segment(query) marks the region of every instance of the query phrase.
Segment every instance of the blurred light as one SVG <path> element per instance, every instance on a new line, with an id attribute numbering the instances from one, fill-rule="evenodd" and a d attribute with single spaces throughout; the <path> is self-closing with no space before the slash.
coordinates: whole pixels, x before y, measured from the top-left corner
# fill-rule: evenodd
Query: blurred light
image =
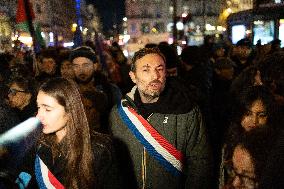
<path id="1" fill-rule="evenodd" d="M 253 24 L 258 25 L 263 25 L 265 23 L 262 21 L 258 20 L 253 22 L 255 23 Z"/>
<path id="2" fill-rule="evenodd" d="M 212 31 L 216 30 L 216 27 L 209 24 L 205 24 L 207 25 L 205 27 L 207 31 Z"/>
<path id="3" fill-rule="evenodd" d="M 182 42 L 183 45 L 186 45 L 187 43 L 184 39 Z"/>
<path id="4" fill-rule="evenodd" d="M 221 26 L 217 26 L 217 30 L 219 31 L 223 31 L 223 27 Z"/>
<path id="5" fill-rule="evenodd" d="M 180 55 L 181 55 L 182 51 L 182 47 L 178 46 L 177 47 L 177 54 Z"/>
<path id="6" fill-rule="evenodd" d="M 250 30 L 246 30 L 245 34 L 246 33 L 247 34 L 251 34 L 253 32 Z"/>
<path id="7" fill-rule="evenodd" d="M 235 25 L 233 26 L 232 27 L 232 43 L 235 44 L 240 40 L 244 38 L 246 34 L 245 35 L 246 29 L 247 28 L 243 25 Z"/>
<path id="8" fill-rule="evenodd" d="M 62 46 L 66 47 L 70 47 L 74 46 L 74 42 L 67 42 L 62 44 L 64 45 Z"/>
<path id="9" fill-rule="evenodd" d="M 74 22 L 72 25 L 73 28 L 76 28 L 77 26 L 76 22 L 75 24 Z"/>
<path id="10" fill-rule="evenodd" d="M 88 28 L 84 28 L 83 33 L 83 35 L 87 35 Z"/>
<path id="11" fill-rule="evenodd" d="M 182 17 L 184 18 L 187 17 L 187 13 L 182 13 Z"/>
<path id="12" fill-rule="evenodd" d="M 157 33 L 158 32 L 156 28 L 152 28 L 151 30 L 153 33 Z"/>
<path id="13" fill-rule="evenodd" d="M 83 30 L 82 26 L 78 27 L 80 28 L 80 31 L 84 31 Z"/>
<path id="14" fill-rule="evenodd" d="M 122 39 L 121 38 L 118 42 L 118 44 L 122 46 L 123 44 L 124 46 L 124 43 Z"/>
<path id="15" fill-rule="evenodd" d="M 232 13 L 232 9 L 230 8 L 228 8 L 226 9 L 228 13 Z"/>
<path id="16" fill-rule="evenodd" d="M 167 31 L 170 32 L 172 30 L 173 24 L 174 23 L 169 23 L 167 26 Z"/>
<path id="17" fill-rule="evenodd" d="M 183 30 L 184 28 L 184 24 L 181 22 L 177 22 L 176 26 L 178 30 Z"/>
<path id="18" fill-rule="evenodd" d="M 44 32 L 41 32 L 41 35 L 44 39 L 46 37 Z"/>
<path id="19" fill-rule="evenodd" d="M 130 39 L 130 35 L 124 35 L 123 41 L 125 42 L 123 43 L 127 43 Z"/>
<path id="20" fill-rule="evenodd" d="M 127 17 L 124 17 L 123 20 L 125 23 L 127 21 Z"/>
<path id="21" fill-rule="evenodd" d="M 129 54 L 127 50 L 123 50 L 123 53 L 126 58 L 127 56 L 128 58 Z"/>
<path id="22" fill-rule="evenodd" d="M 49 40 L 51 43 L 54 42 L 54 35 L 51 31 L 49 34 L 49 36 L 50 40 Z"/>
<path id="23" fill-rule="evenodd" d="M 31 46 L 33 41 L 32 42 L 32 37 L 26 36 L 20 36 L 18 39 L 23 43 L 29 46 Z"/>
<path id="24" fill-rule="evenodd" d="M 168 44 L 173 44 L 173 38 L 171 37 L 169 38 L 168 39 Z"/>

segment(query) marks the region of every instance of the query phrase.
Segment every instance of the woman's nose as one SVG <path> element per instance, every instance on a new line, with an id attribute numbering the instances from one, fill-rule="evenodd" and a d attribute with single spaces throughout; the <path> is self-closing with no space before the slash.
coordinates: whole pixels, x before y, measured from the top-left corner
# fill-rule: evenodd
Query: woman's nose
<path id="1" fill-rule="evenodd" d="M 43 116 L 41 112 L 42 111 L 38 111 L 36 115 L 36 117 L 40 119 L 41 123 L 43 120 Z"/>

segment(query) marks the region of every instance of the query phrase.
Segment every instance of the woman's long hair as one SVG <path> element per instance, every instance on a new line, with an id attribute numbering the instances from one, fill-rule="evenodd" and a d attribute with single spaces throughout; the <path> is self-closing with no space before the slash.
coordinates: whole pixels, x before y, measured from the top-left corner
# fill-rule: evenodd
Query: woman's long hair
<path id="1" fill-rule="evenodd" d="M 64 179 L 63 183 L 66 188 L 91 188 L 93 184 L 94 175 L 93 170 L 93 154 L 91 146 L 90 134 L 89 127 L 87 119 L 81 99 L 79 91 L 76 85 L 73 81 L 62 78 L 54 78 L 41 85 L 39 90 L 56 99 L 58 103 L 64 107 L 67 114 L 68 114 L 69 118 L 67 122 L 66 129 L 67 130 L 66 135 L 60 143 L 60 146 L 63 146 L 63 153 L 67 160 L 66 165 Z M 46 145 L 47 144 L 51 149 L 54 157 L 58 149 L 55 138 L 55 134 L 43 134 L 41 142 Z"/>

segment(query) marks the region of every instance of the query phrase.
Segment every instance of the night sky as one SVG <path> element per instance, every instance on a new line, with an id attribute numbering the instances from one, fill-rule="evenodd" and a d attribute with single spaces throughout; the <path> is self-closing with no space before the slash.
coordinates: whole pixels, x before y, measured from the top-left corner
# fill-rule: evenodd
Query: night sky
<path id="1" fill-rule="evenodd" d="M 107 35 L 111 35 L 114 34 L 119 31 L 121 26 L 122 20 L 125 14 L 125 4 L 124 6 L 125 0 L 86 0 L 87 4 L 94 4 L 95 8 L 96 8 L 101 19 L 101 21 L 103 25 L 103 33 Z M 118 26 L 116 30 L 114 29 L 113 25 L 117 25 Z"/>

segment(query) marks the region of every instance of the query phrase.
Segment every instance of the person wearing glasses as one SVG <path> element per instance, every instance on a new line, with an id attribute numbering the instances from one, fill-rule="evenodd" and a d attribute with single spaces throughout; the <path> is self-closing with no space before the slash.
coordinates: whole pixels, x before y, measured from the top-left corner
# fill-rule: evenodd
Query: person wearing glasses
<path id="1" fill-rule="evenodd" d="M 277 131 L 280 121 L 281 117 L 276 103 L 271 92 L 264 86 L 252 86 L 243 91 L 240 92 L 236 102 L 233 108 L 234 108 L 232 115 L 232 122 L 227 131 L 225 138 L 225 144 L 223 145 L 220 169 L 219 186 L 222 188 L 226 182 L 227 181 L 224 165 L 230 158 L 231 150 L 233 147 L 235 138 L 242 136 L 248 132 L 254 132 L 260 128 L 266 128 L 272 131 Z"/>
<path id="2" fill-rule="evenodd" d="M 265 128 L 259 128 L 255 131 L 251 132 L 253 131 L 248 132 L 236 139 L 232 149 L 231 160 L 225 164 L 226 171 L 229 177 L 227 184 L 223 189 L 259 189 L 259 183 L 261 179 L 261 175 L 264 167 L 265 167 L 266 161 L 270 155 L 270 150 L 273 144 L 273 140 L 270 138 L 274 136 L 272 131 Z"/>
<path id="3" fill-rule="evenodd" d="M 34 82 L 35 81 L 30 78 L 17 77 L 13 78 L 9 85 L 8 98 L 8 103 L 10 107 L 14 109 L 14 111 L 18 116 L 21 122 L 35 115 L 36 111 L 37 111 L 35 101 L 35 95 L 34 95 L 36 86 Z"/>
<path id="4" fill-rule="evenodd" d="M 114 84 L 109 82 L 108 78 L 101 69 L 102 64 L 102 60 L 99 61 L 96 54 L 90 47 L 86 46 L 81 46 L 72 50 L 70 53 L 69 59 L 72 65 L 74 73 L 74 79 L 79 86 L 81 93 L 88 92 L 92 92 L 95 96 L 99 104 L 96 104 L 96 106 L 105 107 L 105 110 L 100 112 L 100 121 L 101 129 L 103 133 L 109 133 L 109 128 L 107 127 L 108 123 L 108 116 L 111 109 L 121 98 L 121 92 L 119 88 Z M 98 110 L 100 108 L 94 107 Z"/>

